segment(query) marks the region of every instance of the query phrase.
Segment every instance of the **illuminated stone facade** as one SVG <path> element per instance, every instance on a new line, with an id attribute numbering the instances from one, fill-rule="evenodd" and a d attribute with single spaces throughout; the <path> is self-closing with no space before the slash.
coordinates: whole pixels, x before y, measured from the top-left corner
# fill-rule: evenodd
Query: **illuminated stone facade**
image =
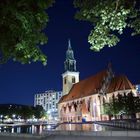
<path id="1" fill-rule="evenodd" d="M 67 70 L 63 75 L 63 95 L 59 102 L 58 107 L 59 114 L 59 118 L 61 122 L 79 122 L 90 121 L 109 120 L 108 116 L 103 114 L 103 104 L 106 102 L 110 102 L 113 96 L 116 97 L 120 94 L 124 95 L 125 92 L 126 96 L 129 92 L 133 92 L 134 96 L 137 96 L 136 91 L 132 84 L 131 83 L 125 75 L 117 76 L 116 77 L 112 71 L 111 65 L 109 64 L 107 69 L 104 70 L 84 80 L 79 81 L 79 79 L 74 83 L 72 81 L 72 74 L 71 77 L 69 74 L 73 72 L 69 68 L 69 73 L 67 73 Z M 68 81 L 69 81 L 69 84 L 64 84 L 65 82 L 65 77 L 67 77 L 67 80 Z M 77 77 L 79 78 L 79 75 L 77 73 Z M 65 67 L 66 69 L 66 64 Z"/>
<path id="2" fill-rule="evenodd" d="M 113 95 L 115 98 L 119 94 L 125 95 L 124 94 L 125 92 L 126 96 L 129 92 L 133 92 L 136 97 L 136 91 L 133 87 L 129 80 L 128 80 L 126 76 L 120 76 L 112 77 L 109 72 L 108 70 L 100 72 L 97 75 L 90 77 L 75 84 L 73 86 L 70 91 L 67 95 L 65 95 L 60 99 L 58 108 L 59 110 L 59 114 L 61 122 L 72 122 L 91 121 L 107 120 L 109 119 L 107 115 L 102 115 L 103 109 L 103 103 L 108 102 L 112 99 Z"/>

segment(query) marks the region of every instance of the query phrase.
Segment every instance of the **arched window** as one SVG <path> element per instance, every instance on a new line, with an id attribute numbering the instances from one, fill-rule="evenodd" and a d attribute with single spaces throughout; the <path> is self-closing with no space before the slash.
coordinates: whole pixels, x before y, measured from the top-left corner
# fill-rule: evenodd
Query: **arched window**
<path id="1" fill-rule="evenodd" d="M 72 79 L 72 83 L 75 83 L 75 77 L 73 75 Z"/>
<path id="2" fill-rule="evenodd" d="M 68 83 L 67 82 L 66 76 L 64 79 L 64 84 Z"/>
<path id="3" fill-rule="evenodd" d="M 103 104 L 105 104 L 105 98 L 103 98 Z"/>

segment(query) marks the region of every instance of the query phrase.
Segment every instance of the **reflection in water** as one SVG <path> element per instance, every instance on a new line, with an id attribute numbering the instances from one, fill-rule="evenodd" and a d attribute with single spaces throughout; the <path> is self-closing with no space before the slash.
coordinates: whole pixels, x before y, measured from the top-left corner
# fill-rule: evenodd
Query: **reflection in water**
<path id="1" fill-rule="evenodd" d="M 0 132 L 18 133 L 22 133 L 35 134 L 40 134 L 44 131 L 43 130 L 51 131 L 52 130 L 63 130 L 69 131 L 67 130 L 74 131 L 100 131 L 115 130 L 121 130 L 121 128 L 116 128 L 107 126 L 103 126 L 96 124 L 93 123 L 89 124 L 61 124 L 55 129 L 55 126 L 51 125 L 30 125 L 14 126 L 1 126 L 0 128 Z"/>
<path id="2" fill-rule="evenodd" d="M 79 130 L 90 131 L 102 131 L 102 126 L 101 125 L 93 124 L 62 124 L 56 129 L 59 130 L 72 130 L 72 131 L 76 130 L 81 131 Z"/>
<path id="3" fill-rule="evenodd" d="M 121 128 L 116 128 L 107 126 L 103 126 L 96 124 L 92 124 L 94 123 L 90 124 L 62 124 L 57 127 L 56 130 L 65 130 L 69 131 L 67 130 L 74 131 L 74 130 L 81 131 L 100 131 L 115 130 L 121 130 Z"/>
<path id="4" fill-rule="evenodd" d="M 11 133 L 14 133 L 14 128 L 12 128 Z"/>
<path id="5" fill-rule="evenodd" d="M 21 126 L 1 126 L 0 128 L 0 132 L 4 132 L 15 133 L 22 133 L 37 134 L 41 134 L 43 129 L 45 129 L 45 126 L 39 125 L 23 125 Z"/>

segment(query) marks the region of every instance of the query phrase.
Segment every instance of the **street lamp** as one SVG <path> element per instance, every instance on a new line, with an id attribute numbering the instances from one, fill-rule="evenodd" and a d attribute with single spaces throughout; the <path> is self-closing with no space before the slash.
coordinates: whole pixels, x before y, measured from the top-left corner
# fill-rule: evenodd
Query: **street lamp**
<path id="1" fill-rule="evenodd" d="M 0 115 L 1 121 L 3 124 L 3 115 Z"/>
<path id="2" fill-rule="evenodd" d="M 16 116 L 15 114 L 12 114 L 12 116 L 13 122 Z"/>
<path id="3" fill-rule="evenodd" d="M 14 114 L 13 113 L 12 118 L 15 119 L 16 115 Z"/>

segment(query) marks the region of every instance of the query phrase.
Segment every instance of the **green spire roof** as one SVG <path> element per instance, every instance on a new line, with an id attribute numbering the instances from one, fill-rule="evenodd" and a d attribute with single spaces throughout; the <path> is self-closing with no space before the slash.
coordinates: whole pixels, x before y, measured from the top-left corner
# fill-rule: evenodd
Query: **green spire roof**
<path id="1" fill-rule="evenodd" d="M 72 49 L 71 44 L 70 38 L 68 41 L 68 49 Z"/>
<path id="2" fill-rule="evenodd" d="M 76 71 L 76 61 L 74 57 L 74 53 L 71 46 L 71 42 L 69 38 L 68 40 L 68 48 L 66 52 L 66 59 L 64 63 L 65 67 L 65 71 Z"/>

